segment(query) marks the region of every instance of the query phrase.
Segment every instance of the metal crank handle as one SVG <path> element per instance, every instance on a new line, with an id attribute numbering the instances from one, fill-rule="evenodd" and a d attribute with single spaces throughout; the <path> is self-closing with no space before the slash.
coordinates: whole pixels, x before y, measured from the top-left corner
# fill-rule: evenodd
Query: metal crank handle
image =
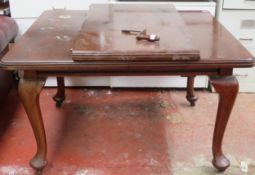
<path id="1" fill-rule="evenodd" d="M 142 33 L 145 34 L 146 33 L 146 29 L 144 30 L 139 31 L 141 30 L 132 30 L 124 29 L 122 30 L 121 31 L 121 32 L 130 34 L 131 33 L 140 33 L 138 34 Z"/>
<path id="2" fill-rule="evenodd" d="M 160 39 L 160 37 L 154 34 L 149 34 L 151 35 L 139 35 L 135 38 L 137 38 L 137 40 L 146 40 L 152 42 L 159 41 Z"/>

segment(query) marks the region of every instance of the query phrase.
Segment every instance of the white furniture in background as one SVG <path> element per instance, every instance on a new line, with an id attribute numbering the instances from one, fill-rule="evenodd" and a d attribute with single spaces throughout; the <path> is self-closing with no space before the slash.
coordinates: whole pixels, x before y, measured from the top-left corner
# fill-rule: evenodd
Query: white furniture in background
<path id="1" fill-rule="evenodd" d="M 224 0 L 223 2 L 222 0 L 222 5 L 223 9 L 228 10 L 255 10 L 255 1 L 253 0 Z"/>
<path id="2" fill-rule="evenodd" d="M 218 20 L 235 36 L 237 40 L 239 40 L 255 57 L 255 0 L 218 0 L 217 16 Z M 240 88 L 240 92 L 255 92 L 255 68 L 243 69 L 234 69 L 234 73 L 237 77 L 239 81 Z"/>
<path id="3" fill-rule="evenodd" d="M 12 16 L 17 22 L 20 28 L 19 35 L 22 35 L 31 25 L 42 12 L 49 9 L 57 9 L 80 10 L 88 10 L 91 3 L 147 3 L 151 4 L 155 3 L 168 4 L 174 4 L 178 10 L 204 10 L 208 11 L 215 16 L 216 3 L 212 1 L 206 2 L 157 2 L 159 1 L 151 2 L 144 2 L 140 1 L 132 2 L 126 2 L 114 0 L 35 0 L 10 0 L 10 4 Z M 114 76 L 110 77 L 98 77 L 76 78 L 65 77 L 66 86 L 99 86 L 122 87 L 186 87 L 186 77 L 168 76 L 140 77 L 123 77 Z M 207 88 L 208 84 L 208 78 L 204 76 L 197 76 L 195 83 L 195 87 L 203 88 Z M 52 77 L 47 80 L 46 86 L 56 86 L 55 78 Z"/>
<path id="4" fill-rule="evenodd" d="M 0 15 L 10 16 L 10 12 L 9 3 L 8 4 L 9 0 L 0 0 Z"/>

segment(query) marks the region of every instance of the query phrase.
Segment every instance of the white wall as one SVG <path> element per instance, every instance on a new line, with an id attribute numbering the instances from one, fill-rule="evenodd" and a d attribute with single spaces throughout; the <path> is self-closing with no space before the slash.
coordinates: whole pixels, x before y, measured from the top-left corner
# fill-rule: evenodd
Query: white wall
<path id="1" fill-rule="evenodd" d="M 255 56 L 255 1 L 241 0 L 219 0 L 218 3 L 219 8 L 217 10 L 217 17 L 220 22 L 235 36 L 237 40 L 239 40 L 241 44 Z M 239 82 L 239 92 L 255 92 L 255 67 L 251 68 L 242 68 L 234 69 L 234 74 L 237 78 Z"/>

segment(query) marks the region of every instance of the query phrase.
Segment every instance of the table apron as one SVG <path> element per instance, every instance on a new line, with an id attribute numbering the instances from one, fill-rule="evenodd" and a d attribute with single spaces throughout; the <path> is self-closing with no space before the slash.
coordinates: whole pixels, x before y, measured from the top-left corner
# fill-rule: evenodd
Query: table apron
<path id="1" fill-rule="evenodd" d="M 205 75 L 209 76 L 216 75 L 232 75 L 232 69 L 223 69 L 225 70 L 219 69 L 208 69 L 204 70 L 173 70 L 165 71 L 167 70 L 149 71 L 36 71 L 37 76 L 38 75 L 47 77 L 48 76 L 164 76 L 162 75 L 173 76 L 179 75 L 182 76 L 188 76 Z"/>

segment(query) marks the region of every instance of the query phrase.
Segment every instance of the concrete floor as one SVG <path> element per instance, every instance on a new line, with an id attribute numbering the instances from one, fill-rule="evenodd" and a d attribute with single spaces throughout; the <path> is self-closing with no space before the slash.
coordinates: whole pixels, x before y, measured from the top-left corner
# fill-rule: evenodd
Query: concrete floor
<path id="1" fill-rule="evenodd" d="M 190 107 L 185 98 L 185 91 L 148 89 L 144 90 L 112 89 L 66 89 L 67 98 L 61 109 L 56 108 L 51 97 L 55 94 L 56 89 L 44 89 L 41 95 L 41 104 L 46 130 L 48 145 L 48 165 L 42 173 L 48 175 L 178 175 L 213 175 L 220 174 L 211 166 L 211 143 L 218 99 L 218 95 L 204 91 L 198 91 L 199 100 L 196 107 Z M 24 175 L 37 174 L 29 167 L 28 162 L 35 152 L 35 142 L 32 131 L 25 113 L 14 90 L 9 96 L 5 105 L 1 111 L 0 130 L 0 175 Z M 226 131 L 223 150 L 232 163 L 230 168 L 223 175 L 255 175 L 255 94 L 239 94 Z M 244 172 L 247 168 L 240 168 L 241 162 L 248 165 L 248 172 Z"/>

